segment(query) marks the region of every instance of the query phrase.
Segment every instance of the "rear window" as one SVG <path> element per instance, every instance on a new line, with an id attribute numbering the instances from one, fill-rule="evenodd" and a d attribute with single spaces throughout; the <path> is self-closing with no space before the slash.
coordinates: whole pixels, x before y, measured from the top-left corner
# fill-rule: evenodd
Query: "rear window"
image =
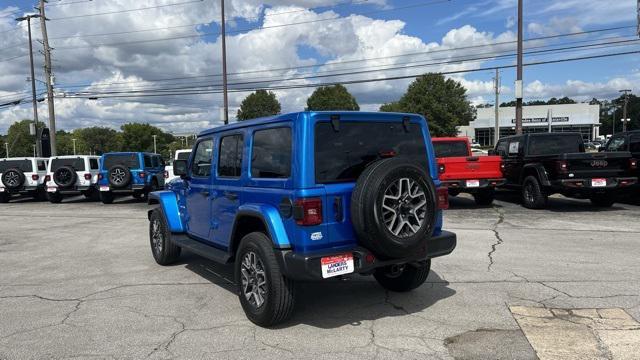
<path id="1" fill-rule="evenodd" d="M 0 160 L 0 173 L 4 173 L 7 170 L 12 168 L 16 168 L 22 171 L 23 172 L 33 172 L 33 168 L 32 163 L 30 160 Z"/>
<path id="2" fill-rule="evenodd" d="M 436 157 L 440 158 L 447 157 L 462 157 L 469 156 L 468 151 L 467 143 L 464 141 L 434 141 L 433 144 L 435 152 Z"/>
<path id="3" fill-rule="evenodd" d="M 123 154 L 121 155 L 111 155 L 105 156 L 104 161 L 104 166 L 103 164 L 104 169 L 108 169 L 116 165 L 121 165 L 125 166 L 130 169 L 136 169 L 140 167 L 137 154 Z"/>
<path id="4" fill-rule="evenodd" d="M 85 166 L 84 159 L 80 158 L 70 158 L 66 159 L 53 159 L 51 165 L 51 171 L 54 172 L 58 169 L 64 166 L 68 166 L 72 168 L 76 171 L 85 171 Z"/>
<path id="5" fill-rule="evenodd" d="M 529 140 L 528 151 L 528 155 L 557 155 L 565 153 L 571 153 L 584 152 L 584 145 L 582 137 L 579 135 L 559 135 L 531 136 Z"/>
<path id="6" fill-rule="evenodd" d="M 315 129 L 315 174 L 317 183 L 325 183 L 354 181 L 370 163 L 380 159 L 390 153 L 413 160 L 427 168 L 427 160 L 426 149 L 422 134 L 420 124 L 409 124 L 407 132 L 401 123 L 371 122 L 341 122 L 339 131 L 335 132 L 330 122 L 318 122 Z"/>

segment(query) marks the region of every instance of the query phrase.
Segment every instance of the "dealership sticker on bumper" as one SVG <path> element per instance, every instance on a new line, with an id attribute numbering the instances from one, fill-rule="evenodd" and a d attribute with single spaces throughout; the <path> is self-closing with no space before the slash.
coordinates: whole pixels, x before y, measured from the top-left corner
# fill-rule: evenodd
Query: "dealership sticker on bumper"
<path id="1" fill-rule="evenodd" d="M 5 192 L 5 188 L 1 187 L 0 188 L 0 193 Z"/>
<path id="2" fill-rule="evenodd" d="M 592 179 L 592 187 L 606 187 L 607 185 L 607 180 L 605 179 Z"/>
<path id="3" fill-rule="evenodd" d="M 466 186 L 470 188 L 479 187 L 480 185 L 480 181 L 478 180 L 467 180 L 466 182 Z"/>
<path id="4" fill-rule="evenodd" d="M 110 190 L 109 186 L 100 186 L 100 191 L 102 192 L 106 192 L 110 191 Z"/>
<path id="5" fill-rule="evenodd" d="M 323 278 L 327 278 L 355 272 L 354 271 L 354 263 L 352 254 L 344 254 L 335 256 L 321 258 L 322 274 Z"/>

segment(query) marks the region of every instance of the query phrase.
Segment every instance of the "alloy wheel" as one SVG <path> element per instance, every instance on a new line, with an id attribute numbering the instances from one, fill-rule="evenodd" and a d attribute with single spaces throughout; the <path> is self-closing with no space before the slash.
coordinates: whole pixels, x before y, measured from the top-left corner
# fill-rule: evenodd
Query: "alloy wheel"
<path id="1" fill-rule="evenodd" d="M 424 224 L 427 212 L 427 197 L 425 193 L 417 182 L 408 178 L 400 178 L 392 183 L 385 191 L 382 206 L 382 214 L 385 225 L 390 232 L 394 235 L 402 238 L 411 236 L 416 234 Z"/>
<path id="2" fill-rule="evenodd" d="M 5 181 L 7 186 L 10 187 L 15 187 L 19 185 L 19 174 L 14 171 L 10 171 L 5 174 Z"/>
<path id="3" fill-rule="evenodd" d="M 159 219 L 154 219 L 151 225 L 152 226 L 151 231 L 151 238 L 153 247 L 156 254 L 160 255 L 163 249 L 163 242 L 164 238 L 161 225 Z"/>
<path id="4" fill-rule="evenodd" d="M 121 169 L 117 168 L 112 171 L 110 175 L 112 180 L 115 185 L 119 185 L 123 183 L 126 176 L 126 173 Z"/>
<path id="5" fill-rule="evenodd" d="M 247 301 L 256 309 L 260 308 L 265 303 L 267 295 L 267 280 L 263 263 L 259 256 L 254 251 L 249 251 L 244 256 L 241 263 L 242 291 Z"/>

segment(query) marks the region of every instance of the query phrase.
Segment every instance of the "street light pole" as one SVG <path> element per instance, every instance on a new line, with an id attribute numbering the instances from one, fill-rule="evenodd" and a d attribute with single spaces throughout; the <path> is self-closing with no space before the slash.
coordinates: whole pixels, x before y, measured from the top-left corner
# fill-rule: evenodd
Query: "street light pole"
<path id="1" fill-rule="evenodd" d="M 5 150 L 6 150 L 5 154 L 5 158 L 9 158 L 9 145 L 6 141 L 5 143 Z"/>
<path id="2" fill-rule="evenodd" d="M 221 0 L 221 35 L 222 51 L 223 83 L 224 117 L 224 123 L 226 126 L 229 122 L 228 101 L 227 69 L 226 56 L 226 40 L 225 17 L 225 0 Z"/>
<path id="3" fill-rule="evenodd" d="M 157 153 L 157 135 L 152 135 L 154 144 L 154 153 L 158 154 Z"/>
<path id="4" fill-rule="evenodd" d="M 45 0 L 39 0 L 39 6 L 35 9 L 39 10 L 42 35 L 42 42 L 44 49 L 45 64 L 44 68 L 46 79 L 47 96 L 49 119 L 50 140 L 51 156 L 57 156 L 56 129 L 53 86 L 53 76 L 51 54 L 51 48 L 49 45 L 46 23 L 47 20 L 45 12 Z"/>
<path id="5" fill-rule="evenodd" d="M 518 0 L 518 25 L 517 48 L 517 78 L 515 87 L 516 99 L 516 134 L 519 135 L 523 132 L 522 126 L 523 108 L 523 84 L 522 80 L 523 76 L 523 0 Z"/>
<path id="6" fill-rule="evenodd" d="M 22 17 L 16 18 L 16 21 L 27 21 L 28 27 L 29 54 L 30 56 L 30 67 L 32 94 L 33 109 L 34 125 L 35 136 L 36 142 L 35 144 L 36 148 L 36 156 L 41 156 L 41 143 L 40 139 L 38 135 L 38 121 L 37 100 L 35 80 L 34 62 L 33 53 L 32 39 L 31 24 L 31 18 L 39 18 L 40 15 L 35 14 L 33 15 L 29 15 Z"/>
<path id="7" fill-rule="evenodd" d="M 627 124 L 628 120 L 627 118 L 628 98 L 628 94 L 632 91 L 630 90 L 620 90 L 620 92 L 624 94 L 624 98 L 623 117 L 623 132 L 626 132 L 627 130 Z"/>
<path id="8" fill-rule="evenodd" d="M 76 139 L 74 138 L 72 139 L 73 145 L 73 154 L 76 155 Z"/>

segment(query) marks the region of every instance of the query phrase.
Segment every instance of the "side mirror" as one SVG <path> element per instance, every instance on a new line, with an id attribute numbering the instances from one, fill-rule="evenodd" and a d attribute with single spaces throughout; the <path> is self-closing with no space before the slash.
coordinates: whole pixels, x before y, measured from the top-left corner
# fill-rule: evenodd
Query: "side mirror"
<path id="1" fill-rule="evenodd" d="M 491 150 L 488 150 L 488 155 L 491 156 L 495 156 L 499 154 L 493 149 L 489 149 Z"/>
<path id="2" fill-rule="evenodd" d="M 187 161 L 185 160 L 175 160 L 173 166 L 173 173 L 175 176 L 179 176 L 183 178 L 187 176 Z"/>

